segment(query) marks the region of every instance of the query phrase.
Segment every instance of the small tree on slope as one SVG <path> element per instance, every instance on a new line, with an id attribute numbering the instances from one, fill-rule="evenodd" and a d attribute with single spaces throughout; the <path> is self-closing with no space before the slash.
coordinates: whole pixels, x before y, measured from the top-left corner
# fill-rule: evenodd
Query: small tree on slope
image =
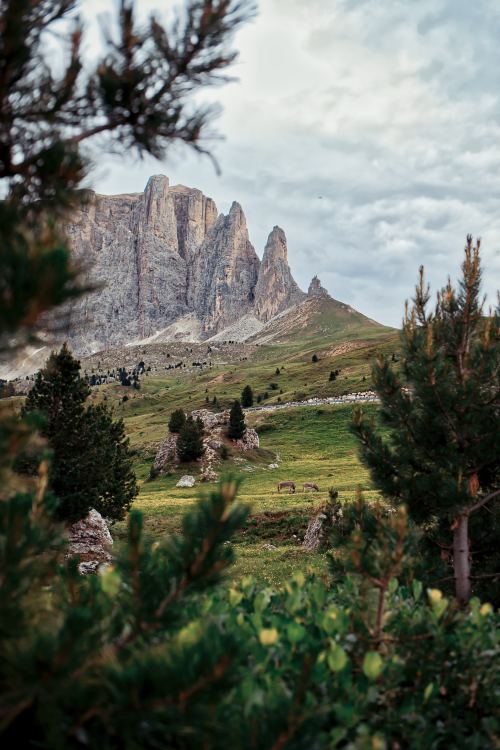
<path id="1" fill-rule="evenodd" d="M 235 400 L 231 408 L 230 413 L 228 432 L 227 431 L 228 437 L 234 440 L 242 439 L 246 429 L 244 414 L 239 401 Z"/>
<path id="2" fill-rule="evenodd" d="M 468 236 L 458 292 L 450 283 L 440 292 L 433 312 L 428 312 L 429 288 L 425 286 L 422 267 L 412 309 L 406 311 L 402 335 L 403 360 L 400 364 L 404 380 L 396 374 L 387 360 L 379 359 L 374 366 L 374 383 L 381 401 L 380 426 L 366 420 L 361 410 L 355 411 L 354 428 L 361 441 L 362 457 L 370 468 L 373 480 L 386 497 L 407 505 L 411 516 L 433 543 L 437 554 L 449 556 L 453 563 L 456 597 L 463 603 L 471 596 L 471 565 L 480 549 L 480 538 L 487 535 L 496 511 L 495 504 L 500 498 L 500 388 L 499 313 L 484 317 L 479 295 L 481 279 L 479 241 L 475 247 Z M 493 579 L 500 570 L 484 573 Z M 470 538 L 472 527 L 478 538 Z"/>
<path id="3" fill-rule="evenodd" d="M 252 389 L 250 385 L 246 385 L 243 390 L 241 396 L 241 404 L 243 408 L 253 407 L 253 393 Z"/>
<path id="4" fill-rule="evenodd" d="M 106 406 L 85 406 L 85 401 L 90 391 L 85 381 L 80 375 L 80 364 L 72 355 L 65 344 L 58 353 L 52 353 L 43 369 L 37 373 L 34 386 L 28 395 L 21 414 L 25 417 L 36 412 L 43 417 L 44 423 L 40 430 L 42 435 L 47 441 L 52 453 L 49 475 L 49 485 L 60 502 L 57 513 L 61 520 L 76 521 L 85 516 L 92 506 L 107 517 L 117 520 L 123 518 L 137 492 L 131 457 L 122 420 L 114 421 Z"/>
<path id="5" fill-rule="evenodd" d="M 186 421 L 186 416 L 183 409 L 177 409 L 172 412 L 169 421 L 168 426 L 170 433 L 179 433 L 181 429 L 184 425 Z"/>
<path id="6" fill-rule="evenodd" d="M 186 462 L 196 460 L 202 456 L 204 451 L 203 440 L 203 423 L 199 420 L 194 420 L 192 416 L 189 416 L 180 430 L 176 447 L 178 457 L 182 462 Z"/>

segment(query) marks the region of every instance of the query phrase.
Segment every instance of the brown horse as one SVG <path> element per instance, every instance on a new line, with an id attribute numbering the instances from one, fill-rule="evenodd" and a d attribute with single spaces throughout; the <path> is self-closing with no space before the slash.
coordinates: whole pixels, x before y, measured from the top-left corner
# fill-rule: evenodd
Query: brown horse
<path id="1" fill-rule="evenodd" d="M 279 493 L 281 489 L 285 489 L 288 488 L 290 493 L 295 493 L 295 483 L 291 481 L 282 481 L 284 482 L 279 482 L 277 486 L 277 488 Z"/>
<path id="2" fill-rule="evenodd" d="M 303 484 L 303 491 L 309 490 L 313 490 L 319 492 L 320 490 L 317 484 L 315 483 L 307 482 Z"/>

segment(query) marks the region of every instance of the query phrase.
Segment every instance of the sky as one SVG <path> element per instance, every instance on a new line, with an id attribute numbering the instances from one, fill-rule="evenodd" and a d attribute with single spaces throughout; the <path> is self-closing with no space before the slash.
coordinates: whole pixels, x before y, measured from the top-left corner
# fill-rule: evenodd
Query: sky
<path id="1" fill-rule="evenodd" d="M 218 176 L 210 161 L 183 148 L 172 151 L 163 162 L 129 156 L 101 158 L 88 183 L 100 193 L 141 192 L 151 174 L 167 174 L 171 182 L 198 188 L 214 199 L 220 211 L 226 213 L 234 199 L 244 208 L 252 243 L 260 257 L 272 227 L 279 224 L 287 234 L 290 266 L 299 285 L 305 290 L 315 273 L 332 296 L 385 324 L 400 326 L 405 299 L 411 298 L 421 263 L 434 290 L 458 276 L 467 232 L 482 238 L 485 290 L 494 305 L 500 280 L 500 2 L 496 0 L 260 0 L 258 16 L 238 33 L 234 41 L 240 56 L 232 71 L 239 81 L 209 91 L 209 98 L 224 108 L 214 127 L 225 137 L 212 148 L 222 171 Z M 95 19 L 110 0 L 83 0 L 91 41 L 98 38 Z M 169 0 L 140 0 L 141 12 L 173 7 Z"/>

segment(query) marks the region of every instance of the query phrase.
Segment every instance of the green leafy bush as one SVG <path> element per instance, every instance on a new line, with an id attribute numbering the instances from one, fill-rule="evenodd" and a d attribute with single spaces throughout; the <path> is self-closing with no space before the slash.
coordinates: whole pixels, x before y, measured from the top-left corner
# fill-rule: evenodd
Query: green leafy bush
<path id="1" fill-rule="evenodd" d="M 359 523 L 344 539 L 346 569 L 341 585 L 297 572 L 281 589 L 261 588 L 250 577 L 229 586 L 215 586 L 234 558 L 232 546 L 227 543 L 246 518 L 246 509 L 235 504 L 236 482 L 227 479 L 184 517 L 183 534 L 152 544 L 143 536 L 141 514 L 131 512 L 127 539 L 113 566 L 99 576 L 80 577 L 73 566 L 58 572 L 57 556 L 60 545 L 56 530 L 45 521 L 50 498 L 40 493 L 38 505 L 25 495 L 0 503 L 0 594 L 0 672 L 3 743 L 7 746 L 73 747 L 75 736 L 87 746 L 100 748 L 133 747 L 222 748 L 360 748 L 494 748 L 500 728 L 497 709 L 500 696 L 499 654 L 499 618 L 491 606 L 472 599 L 468 611 L 461 611 L 437 589 L 423 590 L 421 583 L 404 572 L 407 547 L 412 544 L 405 513 L 374 515 L 365 534 Z M 17 546 L 2 543 L 13 522 L 17 529 Z M 360 514 L 370 512 L 360 504 Z"/>

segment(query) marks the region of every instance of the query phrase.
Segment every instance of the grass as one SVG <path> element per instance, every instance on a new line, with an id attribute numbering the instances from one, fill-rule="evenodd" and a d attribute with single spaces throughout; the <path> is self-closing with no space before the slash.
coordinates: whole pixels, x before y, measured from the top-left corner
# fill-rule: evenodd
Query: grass
<path id="1" fill-rule="evenodd" d="M 371 363 L 376 356 L 397 354 L 399 350 L 398 332 L 379 326 L 334 300 L 310 302 L 294 324 L 285 323 L 273 342 L 262 345 L 230 344 L 217 346 L 181 344 L 143 345 L 97 354 L 81 363 L 88 373 L 124 366 L 130 368 L 142 360 L 152 369 L 142 375 L 140 391 L 112 383 L 92 389 L 91 402 L 105 402 L 114 409 L 115 416 L 123 418 L 134 456 L 140 492 L 134 506 L 144 513 L 146 535 L 153 539 L 179 531 L 183 514 L 195 503 L 200 487 L 181 489 L 175 486 L 181 474 L 198 472 L 198 466 L 183 467 L 174 474 L 147 481 L 158 445 L 166 434 L 169 415 L 176 407 L 189 411 L 206 407 L 218 411 L 229 406 L 248 383 L 264 405 L 371 390 Z M 351 502 L 359 485 L 368 499 L 375 496 L 367 473 L 359 461 L 354 437 L 349 432 L 352 406 L 342 405 L 318 408 L 308 407 L 248 414 L 246 422 L 260 432 L 261 449 L 233 456 L 221 464 L 220 471 L 235 472 L 244 479 L 239 499 L 250 507 L 250 519 L 234 541 L 237 559 L 231 574 L 237 578 L 250 573 L 265 583 L 279 584 L 296 569 L 327 570 L 325 555 L 305 553 L 300 544 L 310 516 L 325 501 L 330 486 L 337 488 L 341 502 Z M 295 480 L 297 494 L 278 493 L 276 487 L 279 480 Z M 0 401 L 1 410 L 18 411 L 22 398 Z M 317 482 L 320 493 L 303 494 L 302 482 Z M 113 533 L 119 544 L 125 533 L 125 523 L 116 525 Z M 212 366 L 194 367 L 192 362 L 212 360 Z M 341 370 L 336 380 L 329 381 L 330 371 Z M 182 360 L 184 365 L 174 370 L 166 367 Z M 268 468 L 278 460 L 279 469 Z"/>
<path id="2" fill-rule="evenodd" d="M 311 568 L 318 572 L 326 571 L 327 559 L 323 553 L 304 553 L 301 543 L 310 515 L 327 499 L 329 486 L 336 487 L 341 502 L 349 502 L 353 499 L 356 487 L 361 486 L 367 499 L 376 497 L 376 492 L 371 487 L 369 477 L 359 460 L 355 440 L 349 429 L 352 407 L 343 405 L 319 408 L 301 407 L 279 412 L 271 412 L 248 415 L 248 424 L 259 429 L 261 449 L 248 455 L 243 454 L 232 456 L 221 465 L 228 471 L 235 472 L 243 478 L 239 499 L 250 507 L 250 517 L 245 527 L 235 539 L 236 562 L 231 574 L 235 579 L 250 574 L 269 584 L 278 585 L 296 570 Z M 181 468 L 173 475 L 146 481 L 152 461 L 139 453 L 137 457 L 137 474 L 140 481 L 140 494 L 134 506 L 144 513 L 145 532 L 150 539 L 159 539 L 164 533 L 180 532 L 182 516 L 196 501 L 200 487 L 182 489 L 175 486 L 181 474 L 195 472 L 188 468 Z M 298 485 L 295 495 L 277 491 L 277 482 L 291 478 Z M 320 493 L 302 493 L 302 482 L 315 481 L 320 487 Z M 121 539 L 125 531 L 124 523 L 115 527 L 114 536 Z M 269 469 L 268 464 L 274 462 L 279 456 L 279 469 Z M 166 430 L 166 416 L 163 423 L 163 434 Z"/>

